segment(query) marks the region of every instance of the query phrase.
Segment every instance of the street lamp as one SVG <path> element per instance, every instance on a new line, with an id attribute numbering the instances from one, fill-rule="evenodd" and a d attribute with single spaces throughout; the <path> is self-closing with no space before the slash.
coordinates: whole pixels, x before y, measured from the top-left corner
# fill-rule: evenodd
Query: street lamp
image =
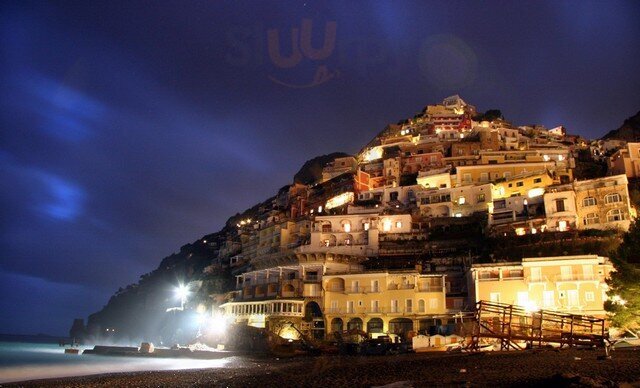
<path id="1" fill-rule="evenodd" d="M 180 285 L 180 286 L 176 288 L 175 293 L 176 291 L 176 296 L 180 299 L 181 303 L 181 310 L 184 310 L 184 305 L 186 302 L 187 296 L 188 298 L 189 291 L 188 287 L 185 285 Z"/>

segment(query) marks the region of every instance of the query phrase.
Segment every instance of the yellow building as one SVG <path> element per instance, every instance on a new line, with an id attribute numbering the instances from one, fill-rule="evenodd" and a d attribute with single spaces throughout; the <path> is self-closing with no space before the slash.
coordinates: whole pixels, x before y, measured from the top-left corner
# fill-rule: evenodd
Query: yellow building
<path id="1" fill-rule="evenodd" d="M 628 181 L 626 175 L 616 175 L 607 177 L 583 181 L 577 181 L 573 183 L 575 195 L 577 218 L 577 227 L 580 229 L 619 229 L 624 231 L 628 230 L 631 222 L 632 214 L 628 190 Z"/>
<path id="2" fill-rule="evenodd" d="M 555 164 L 552 160 L 547 162 L 517 163 L 491 164 L 458 166 L 455 184 L 456 186 L 492 182 L 502 179 L 509 179 L 512 177 L 529 174 L 534 172 L 541 173 L 545 173 L 548 171 L 554 171 Z"/>
<path id="3" fill-rule="evenodd" d="M 640 177 L 640 143 L 627 143 L 625 147 L 618 150 L 608 159 L 609 169 L 613 174 L 624 174 L 629 178 L 636 178 Z"/>
<path id="4" fill-rule="evenodd" d="M 413 331 L 424 330 L 434 322 L 434 317 L 447 317 L 445 274 L 425 275 L 416 272 L 405 271 L 396 273 L 388 272 L 371 272 L 325 276 L 323 280 L 325 320 L 328 334 L 348 330 L 365 331 L 373 335 L 384 333 L 404 336 Z M 457 311 L 463 307 L 461 303 Z"/>
<path id="5" fill-rule="evenodd" d="M 507 175 L 504 180 L 501 180 L 494 183 L 497 195 L 495 199 L 522 195 L 530 198 L 534 198 L 543 195 L 546 187 L 553 185 L 554 181 L 553 177 L 547 171 L 540 171 L 538 172 L 534 172 L 522 174 L 514 176 Z"/>
<path id="6" fill-rule="evenodd" d="M 519 262 L 480 264 L 474 264 L 468 273 L 468 284 L 471 300 L 476 302 L 482 300 L 518 305 L 531 311 L 542 309 L 569 313 L 601 316 L 605 314 L 603 304 L 607 298 L 606 293 L 608 287 L 605 280 L 612 268 L 608 258 L 595 255 L 583 255 L 579 256 L 569 256 L 534 258 L 526 258 Z"/>

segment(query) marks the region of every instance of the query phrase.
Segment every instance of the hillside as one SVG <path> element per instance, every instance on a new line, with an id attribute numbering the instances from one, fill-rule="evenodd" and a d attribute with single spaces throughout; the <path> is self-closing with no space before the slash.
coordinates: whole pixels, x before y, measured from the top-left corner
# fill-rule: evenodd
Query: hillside
<path id="1" fill-rule="evenodd" d="M 603 140 L 623 140 L 629 142 L 640 142 L 640 111 L 633 116 L 627 118 L 619 128 L 611 131 L 602 137 Z"/>
<path id="2" fill-rule="evenodd" d="M 155 270 L 141 276 L 138 282 L 119 289 L 102 309 L 90 316 L 86 328 L 76 325 L 72 336 L 135 343 L 150 341 L 163 344 L 184 343 L 190 341 L 197 330 L 197 314 L 223 302 L 224 294 L 236 287 L 236 276 L 270 267 L 284 268 L 295 260 L 298 247 L 310 244 L 310 231 L 317 216 L 347 214 L 351 203 L 365 213 L 386 216 L 393 214 L 404 215 L 406 221 L 394 223 L 397 228 L 408 225 L 407 238 L 379 240 L 380 253 L 363 256 L 369 269 L 435 268 L 439 263 L 505 261 L 528 257 L 594 253 L 605 255 L 619 243 L 617 232 L 597 233 L 565 227 L 543 233 L 545 212 L 542 194 L 533 195 L 541 188 L 518 189 L 522 182 L 511 184 L 516 179 L 530 179 L 534 186 L 537 179 L 532 174 L 515 177 L 496 174 L 491 183 L 502 188 L 502 193 L 492 199 L 482 194 L 458 196 L 438 194 L 450 189 L 476 189 L 474 185 L 452 184 L 455 175 L 481 164 L 481 151 L 529 154 L 522 157 L 536 159 L 531 164 L 556 163 L 558 176 L 543 170 L 537 181 L 548 180 L 547 186 L 571 183 L 568 169 L 580 180 L 603 178 L 607 164 L 594 158 L 588 147 L 571 136 L 539 126 L 515 126 L 505 120 L 500 110 L 493 109 L 481 114 L 457 96 L 444 99 L 443 105 L 429 106 L 412 118 L 384 127 L 356 156 L 353 169 L 342 160 L 339 166 L 330 162 L 348 155 L 339 151 L 307 160 L 293 178 L 293 183 L 283 186 L 273 197 L 229 218 L 222 229 L 181 247 L 179 251 L 164 258 Z M 493 201 L 500 198 L 503 205 L 526 194 L 522 207 L 500 221 L 521 222 L 516 227 L 507 222 L 486 223 L 493 214 Z M 636 140 L 640 138 L 640 112 L 603 138 Z M 418 175 L 431 170 L 438 174 L 423 175 L 420 179 L 450 179 L 449 183 L 418 184 Z M 188 284 L 189 296 L 181 301 L 176 295 L 176 288 Z M 331 240 L 324 236 L 315 246 L 330 247 Z M 340 249 L 358 242 L 351 235 Z M 382 198 L 384 190 L 392 190 L 386 205 Z M 390 257 L 396 253 L 410 251 L 411 255 Z M 323 178 L 323 168 L 329 169 L 328 178 Z M 486 165 L 497 165 L 497 160 L 489 160 Z M 474 210 L 473 206 L 482 208 L 485 213 Z M 557 162 L 550 162 L 549 152 Z M 358 198 L 358 193 L 367 194 L 364 198 Z"/>

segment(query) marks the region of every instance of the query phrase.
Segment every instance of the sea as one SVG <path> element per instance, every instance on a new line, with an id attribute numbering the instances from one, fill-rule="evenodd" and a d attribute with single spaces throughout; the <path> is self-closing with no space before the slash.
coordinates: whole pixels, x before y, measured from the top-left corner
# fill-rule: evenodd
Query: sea
<path id="1" fill-rule="evenodd" d="M 30 380 L 110 373 L 147 371 L 196 369 L 232 367 L 238 364 L 237 357 L 209 360 L 161 358 L 141 358 L 72 354 L 64 354 L 64 348 L 59 345 L 57 338 L 37 336 L 12 336 L 0 335 L 0 384 L 4 383 Z M 90 346 L 79 346 L 80 353 L 85 349 L 94 347 Z"/>

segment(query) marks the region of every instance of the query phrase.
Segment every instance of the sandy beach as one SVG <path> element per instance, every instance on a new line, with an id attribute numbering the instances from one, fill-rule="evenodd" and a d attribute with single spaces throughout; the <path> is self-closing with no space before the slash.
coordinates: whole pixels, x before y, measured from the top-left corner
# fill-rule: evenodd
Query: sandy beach
<path id="1" fill-rule="evenodd" d="M 481 386 L 537 386 L 541 385 L 564 386 L 629 386 L 640 387 L 640 349 L 620 349 L 613 351 L 611 359 L 599 360 L 598 356 L 604 355 L 604 350 L 594 350 L 536 350 L 517 352 L 453 353 L 436 353 L 408 354 L 392 356 L 326 356 L 294 358 L 290 359 L 260 358 L 247 359 L 229 367 L 201 370 L 123 373 L 31 381 L 14 384 L 27 387 L 43 386 L 48 387 L 150 387 L 169 386 L 176 387 L 199 386 L 244 387 L 250 386 L 297 387 L 375 386 L 395 383 L 399 386 L 458 386 L 462 385 Z"/>

